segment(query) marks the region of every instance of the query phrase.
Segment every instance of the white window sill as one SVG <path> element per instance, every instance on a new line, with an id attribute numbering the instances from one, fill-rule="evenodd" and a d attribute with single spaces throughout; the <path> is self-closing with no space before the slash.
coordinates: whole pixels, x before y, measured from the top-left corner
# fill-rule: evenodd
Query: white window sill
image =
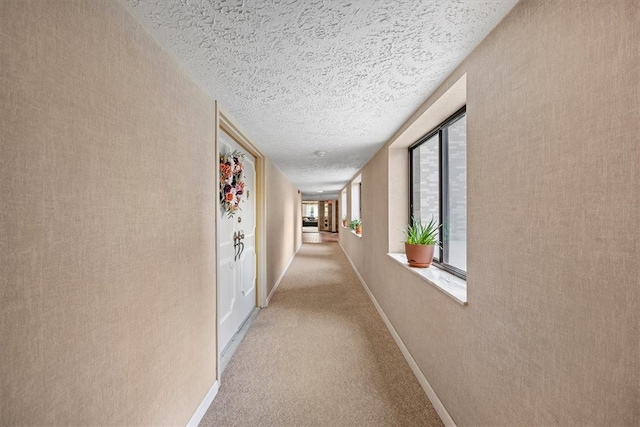
<path id="1" fill-rule="evenodd" d="M 434 263 L 428 268 L 418 268 L 410 267 L 405 254 L 401 253 L 389 253 L 387 255 L 404 267 L 423 279 L 450 297 L 463 306 L 467 306 L 467 290 L 466 281 L 458 277 L 439 268 Z"/>
<path id="2" fill-rule="evenodd" d="M 356 230 L 350 229 L 347 227 L 341 226 L 346 230 L 347 230 L 358 237 L 362 238 L 362 234 L 359 234 L 354 231 Z"/>

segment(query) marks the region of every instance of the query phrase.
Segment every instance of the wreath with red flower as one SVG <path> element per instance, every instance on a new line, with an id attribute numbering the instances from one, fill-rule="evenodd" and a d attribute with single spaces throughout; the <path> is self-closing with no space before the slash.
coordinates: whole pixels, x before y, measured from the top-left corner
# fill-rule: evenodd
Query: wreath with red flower
<path id="1" fill-rule="evenodd" d="M 242 161 L 244 158 L 244 154 L 237 151 L 220 155 L 220 196 L 221 206 L 230 219 L 240 208 L 240 203 L 244 192 L 245 184 L 242 180 L 243 176 L 243 166 Z"/>

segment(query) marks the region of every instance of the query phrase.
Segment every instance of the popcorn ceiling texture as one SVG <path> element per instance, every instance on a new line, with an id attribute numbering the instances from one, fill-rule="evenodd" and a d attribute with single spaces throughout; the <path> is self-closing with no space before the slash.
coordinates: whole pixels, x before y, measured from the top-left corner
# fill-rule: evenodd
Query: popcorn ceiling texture
<path id="1" fill-rule="evenodd" d="M 367 0 L 347 2 L 334 0 L 312 1 L 266 1 L 252 0 L 224 1 L 128 0 L 129 9 L 164 47 L 175 56 L 208 94 L 222 104 L 274 162 L 306 195 L 325 189 L 325 197 L 337 197 L 337 193 L 390 137 L 410 115 L 515 4 L 516 0 L 412 1 Z M 318 158 L 312 153 L 320 148 L 328 152 L 324 158 Z"/>

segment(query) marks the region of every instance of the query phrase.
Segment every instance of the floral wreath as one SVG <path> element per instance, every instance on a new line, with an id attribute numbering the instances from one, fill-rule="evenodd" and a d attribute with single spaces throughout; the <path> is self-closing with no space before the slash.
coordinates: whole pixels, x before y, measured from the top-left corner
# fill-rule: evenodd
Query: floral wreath
<path id="1" fill-rule="evenodd" d="M 233 152 L 225 154 L 220 154 L 220 196 L 221 206 L 230 219 L 240 208 L 239 206 L 244 193 L 245 183 L 241 180 L 243 177 L 243 166 L 242 161 L 244 158 L 244 154 L 234 150 Z"/>

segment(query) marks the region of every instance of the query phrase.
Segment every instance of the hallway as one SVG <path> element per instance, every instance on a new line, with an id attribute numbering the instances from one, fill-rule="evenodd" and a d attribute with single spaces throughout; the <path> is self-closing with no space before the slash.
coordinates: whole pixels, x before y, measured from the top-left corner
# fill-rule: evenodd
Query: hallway
<path id="1" fill-rule="evenodd" d="M 338 242 L 338 233 L 320 232 L 312 233 L 314 232 L 302 232 L 302 243 L 321 243 Z"/>
<path id="2" fill-rule="evenodd" d="M 443 425 L 382 321 L 338 244 L 330 241 L 333 236 L 309 233 L 267 309 L 261 310 L 222 376 L 220 391 L 200 424 L 208 426 L 261 426 L 308 425 L 339 426 L 349 425 L 386 426 Z"/>

